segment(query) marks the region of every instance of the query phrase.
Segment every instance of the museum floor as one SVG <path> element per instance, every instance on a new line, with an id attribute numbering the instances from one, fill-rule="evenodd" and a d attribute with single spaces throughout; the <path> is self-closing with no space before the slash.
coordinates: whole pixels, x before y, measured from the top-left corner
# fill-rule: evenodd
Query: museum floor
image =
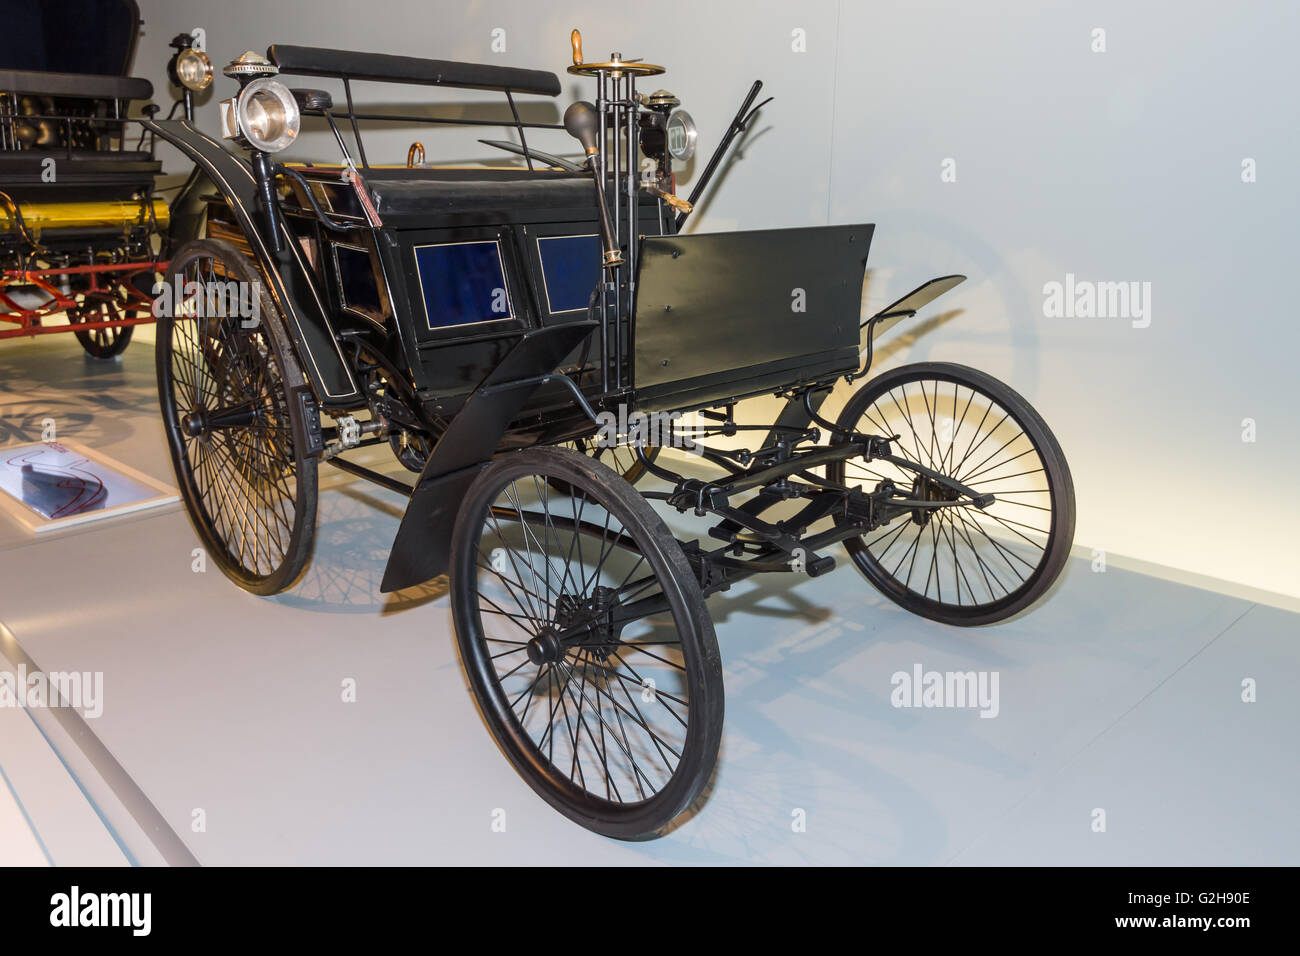
<path id="1" fill-rule="evenodd" d="M 402 499 L 325 467 L 315 561 L 294 591 L 268 600 L 239 591 L 216 570 L 191 570 L 194 535 L 179 504 L 36 538 L 0 514 L 0 667 L 104 673 L 103 714 L 86 720 L 48 710 L 0 708 L 0 863 L 402 864 L 601 863 L 1165 864 L 1300 863 L 1293 795 L 1300 791 L 1299 615 L 1113 566 L 1103 575 L 1075 557 L 1055 594 L 1033 613 L 997 627 L 963 631 L 914 618 L 883 599 L 847 565 L 818 580 L 772 575 L 710 600 L 726 670 L 727 716 L 719 769 L 702 812 L 659 841 L 625 845 L 590 834 L 555 813 L 513 773 L 479 720 L 457 661 L 447 600 L 438 583 L 387 596 L 377 586 Z M 69 335 L 0 345 L 0 445 L 41 439 L 41 419 L 54 417 L 61 437 L 72 438 L 170 483 L 157 411 L 151 344 L 136 341 L 118 362 L 94 363 Z M 891 706 L 891 674 L 924 670 L 998 672 L 1000 700 L 995 720 L 970 709 L 904 709 Z M 357 702 L 342 703 L 340 687 L 355 679 Z M 1247 678 L 1257 681 L 1257 701 L 1241 700 Z"/>

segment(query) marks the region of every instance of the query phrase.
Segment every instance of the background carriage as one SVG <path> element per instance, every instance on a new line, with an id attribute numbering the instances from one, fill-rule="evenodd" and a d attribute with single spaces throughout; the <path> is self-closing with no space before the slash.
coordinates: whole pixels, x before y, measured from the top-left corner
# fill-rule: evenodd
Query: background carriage
<path id="1" fill-rule="evenodd" d="M 162 165 L 154 156 L 154 139 L 131 120 L 134 109 L 153 115 L 151 82 L 128 74 L 141 23 L 135 0 L 7 0 L 0 46 L 0 339 L 72 331 L 90 356 L 109 359 L 126 349 L 136 325 L 153 321 L 151 289 L 166 266 L 167 254 L 176 242 L 193 236 L 199 224 L 192 208 L 204 186 L 196 177 L 189 177 L 169 203 L 155 187 Z M 176 105 L 192 109 L 191 93 L 211 83 L 211 66 L 187 35 L 178 39 L 170 73 L 185 95 Z M 177 77 L 176 63 L 192 69 Z"/>
<path id="2" fill-rule="evenodd" d="M 585 63 L 575 30 L 571 73 L 595 79 L 596 102 L 570 105 L 563 122 L 586 158 L 578 164 L 538 150 L 565 149 L 557 124 L 522 122 L 514 97 L 560 93 L 558 78 L 547 72 L 284 45 L 245 54 L 225 68 L 241 90 L 221 107 L 226 136 L 247 150 L 247 160 L 185 120 L 145 121 L 146 128 L 176 145 L 220 191 L 203 238 L 178 249 L 168 272 L 180 296 L 158 327 L 158 372 L 162 412 L 178 481 L 198 533 L 223 570 L 245 589 L 267 595 L 291 586 L 310 558 L 321 461 L 410 496 L 382 584 L 390 592 L 447 572 L 461 657 L 485 721 L 508 758 L 544 799 L 584 826 L 622 839 L 658 834 L 699 797 L 716 762 L 723 717 L 722 668 L 705 598 L 757 573 L 828 574 L 840 542 L 859 571 L 888 597 L 919 615 L 964 626 L 1000 621 L 1031 606 L 1060 574 L 1074 533 L 1073 489 L 1062 453 L 1044 422 L 1016 392 L 977 370 L 940 362 L 900 367 L 862 383 L 834 421 L 820 413 L 836 381 L 865 376 L 878 323 L 912 315 L 962 278 L 935 279 L 862 322 L 861 289 L 872 224 L 692 235 L 679 232 L 692 203 L 676 196 L 671 160 L 696 134 L 671 93 L 638 91 L 637 82 L 664 69 L 618 56 Z M 417 162 L 423 147 L 389 163 L 366 153 L 361 124 L 411 121 L 357 105 L 351 84 L 360 80 L 501 91 L 508 98 L 522 164 L 514 168 L 440 168 Z M 277 163 L 276 154 L 296 141 L 303 116 L 321 117 L 340 152 L 334 163 Z M 682 458 L 638 445 L 624 423 L 618 450 L 596 440 L 603 431 L 644 414 L 665 414 Z M 367 468 L 347 456 L 354 449 L 387 443 L 414 480 Z M 763 394 L 786 400 L 775 422 L 752 424 L 738 417 L 737 404 Z M 213 307 L 231 284 L 257 290 L 249 315 Z M 289 89 L 287 76 L 311 77 L 336 87 Z M 726 155 L 722 138 L 693 197 Z M 751 119 L 757 83 L 730 128 Z"/>

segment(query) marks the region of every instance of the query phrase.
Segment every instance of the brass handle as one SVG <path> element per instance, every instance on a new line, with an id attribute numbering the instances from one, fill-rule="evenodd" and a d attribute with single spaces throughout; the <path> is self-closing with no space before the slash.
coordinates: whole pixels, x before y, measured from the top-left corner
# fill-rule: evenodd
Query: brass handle
<path id="1" fill-rule="evenodd" d="M 681 213 L 690 213 L 693 209 L 692 203 L 685 199 L 669 193 L 665 193 L 662 197 L 665 202 L 672 208 Z"/>
<path id="2" fill-rule="evenodd" d="M 417 162 L 416 158 L 418 154 L 418 163 L 422 165 L 425 161 L 425 150 L 423 144 L 418 141 L 413 142 L 408 150 L 407 163 L 407 168 L 412 168 L 416 166 Z"/>
<path id="3" fill-rule="evenodd" d="M 570 74 L 586 76 L 598 76 L 604 74 L 616 79 L 626 76 L 647 76 L 665 73 L 664 67 L 645 63 L 638 59 L 624 61 L 616 55 L 608 62 L 600 62 L 585 64 L 582 52 L 582 40 L 580 31 L 576 28 L 571 31 L 571 38 L 573 64 L 567 69 Z"/>
<path id="4" fill-rule="evenodd" d="M 643 189 L 667 203 L 671 208 L 683 214 L 689 214 L 693 209 L 692 203 L 685 199 L 652 185 L 642 185 Z"/>

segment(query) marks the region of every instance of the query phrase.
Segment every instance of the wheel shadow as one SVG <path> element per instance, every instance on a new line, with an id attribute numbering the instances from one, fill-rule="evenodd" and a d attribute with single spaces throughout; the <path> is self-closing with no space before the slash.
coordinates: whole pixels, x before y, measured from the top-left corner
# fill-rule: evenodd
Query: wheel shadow
<path id="1" fill-rule="evenodd" d="M 0 343 L 0 444 L 43 440 L 46 434 L 46 420 L 53 420 L 57 434 L 94 446 L 126 440 L 134 434 L 142 416 L 157 419 L 158 401 L 152 373 L 153 353 L 148 343 L 133 344 L 121 356 L 105 360 L 90 358 L 69 333 L 64 346 L 51 348 L 48 343 Z"/>
<path id="2" fill-rule="evenodd" d="M 288 607 L 320 613 L 390 615 L 425 606 L 449 593 L 445 576 L 385 595 L 380 589 L 388 557 L 403 512 L 405 498 L 353 484 L 324 489 L 319 497 L 314 554 L 304 573 L 291 589 L 269 599 Z"/>

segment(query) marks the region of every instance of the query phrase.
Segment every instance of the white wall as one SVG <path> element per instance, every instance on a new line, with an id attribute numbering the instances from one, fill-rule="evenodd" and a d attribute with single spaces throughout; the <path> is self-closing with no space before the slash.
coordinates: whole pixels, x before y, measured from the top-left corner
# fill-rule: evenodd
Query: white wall
<path id="1" fill-rule="evenodd" d="M 1208 3 L 923 0 L 647 3 L 240 0 L 141 0 L 145 26 L 134 72 L 151 77 L 165 102 L 166 43 L 173 34 L 203 25 L 214 62 L 279 41 L 556 69 L 569 63 L 568 31 L 581 27 L 588 59 L 616 50 L 670 67 L 663 80 L 696 118 L 706 154 L 755 77 L 775 99 L 692 226 L 703 231 L 861 221 L 878 224 L 868 279 L 868 308 L 882 305 L 933 275 L 962 271 L 971 280 L 930 309 L 949 316 L 911 337 L 902 326 L 884 351 L 884 365 L 931 358 L 967 362 L 1006 379 L 1036 405 L 1057 433 L 1075 474 L 1079 507 L 1077 541 L 1112 552 L 1300 597 L 1300 426 L 1294 381 L 1300 322 L 1288 280 L 1296 257 L 1299 144 L 1294 105 L 1300 8 L 1291 2 Z M 1069 272 L 1085 280 L 1151 282 L 1151 323 L 1144 329 L 1123 318 L 1046 318 L 1043 287 Z M 488 156 L 473 140 L 497 130 L 397 131 L 372 152 L 371 161 L 402 162 L 410 139 L 419 137 L 438 161 Z M 587 82 L 563 74 L 565 94 L 533 115 L 556 118 L 569 100 L 593 95 Z M 417 91 L 371 86 L 359 99 L 394 103 Z M 542 149 L 572 152 L 563 132 L 533 138 Z M 1256 160 L 1257 182 L 1242 183 L 1245 158 Z M 505 29 L 506 52 L 492 52 L 492 30 Z M 943 160 L 956 160 L 956 182 L 941 181 Z M 1241 441 L 1245 418 L 1256 420 L 1257 441 Z M 1092 52 L 1094 28 L 1105 29 L 1106 52 Z M 203 126 L 215 129 L 215 104 L 201 108 Z M 478 101 L 477 93 L 450 93 L 453 104 Z M 794 51 L 796 30 L 804 31 L 807 52 Z M 231 81 L 218 78 L 219 96 L 230 95 Z"/>

